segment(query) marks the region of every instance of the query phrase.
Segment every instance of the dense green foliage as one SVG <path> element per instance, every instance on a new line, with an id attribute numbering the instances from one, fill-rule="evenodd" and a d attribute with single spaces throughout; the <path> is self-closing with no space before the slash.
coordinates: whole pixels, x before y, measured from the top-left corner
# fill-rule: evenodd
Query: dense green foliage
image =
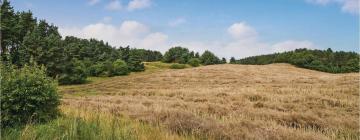
<path id="1" fill-rule="evenodd" d="M 161 61 L 163 57 L 161 53 L 162 52 L 149 50 L 141 49 L 131 49 L 129 54 L 136 55 L 140 58 L 140 60 L 144 62 L 148 62 Z"/>
<path id="2" fill-rule="evenodd" d="M 20 69 L 14 69 L 13 67 L 1 65 L 1 87 L 0 85 L 1 92 L 1 127 L 7 127 L 12 126 L 23 125 L 30 122 L 42 122 L 50 120 L 58 115 L 58 105 L 60 104 L 59 97 L 57 93 L 57 89 L 56 84 L 52 79 L 47 77 L 44 67 L 40 68 L 36 66 L 30 67 L 26 65 Z"/>
<path id="3" fill-rule="evenodd" d="M 173 69 L 182 69 L 186 68 L 186 65 L 185 64 L 181 64 L 175 63 L 171 65 L 170 68 Z"/>
<path id="4" fill-rule="evenodd" d="M 230 64 L 235 64 L 236 63 L 236 59 L 233 57 L 231 57 L 230 60 Z"/>
<path id="5" fill-rule="evenodd" d="M 201 55 L 200 59 L 202 64 L 205 65 L 209 65 L 220 64 L 221 62 L 221 60 L 211 52 L 207 50 Z"/>
<path id="6" fill-rule="evenodd" d="M 211 52 L 207 50 L 206 50 L 200 57 L 198 52 L 194 53 L 193 51 L 190 52 L 187 48 L 179 47 L 172 47 L 164 54 L 163 58 L 163 62 L 168 63 L 174 63 L 187 64 L 187 63 L 191 65 L 194 64 L 194 66 L 198 66 L 198 65 L 194 63 L 197 63 L 197 60 L 200 60 L 199 64 L 200 63 L 204 65 L 223 64 L 227 63 L 225 58 L 222 58 L 221 60 Z"/>
<path id="7" fill-rule="evenodd" d="M 142 62 L 140 57 L 135 55 L 131 55 L 128 60 L 128 66 L 130 70 L 135 72 L 144 71 L 145 69 L 144 64 Z"/>
<path id="8" fill-rule="evenodd" d="M 87 77 L 86 67 L 85 66 L 83 62 L 76 59 L 72 59 L 69 63 L 65 64 L 62 72 L 59 76 L 58 78 L 58 82 L 61 84 L 80 84 L 85 82 Z"/>
<path id="9" fill-rule="evenodd" d="M 333 73 L 359 72 L 359 54 L 354 52 L 343 52 L 345 51 L 334 52 L 330 49 L 324 50 L 316 50 L 300 49 L 296 49 L 298 50 L 288 52 L 271 54 L 267 55 L 255 56 L 242 59 L 236 61 L 236 63 L 241 64 L 255 64 L 259 65 L 275 63 L 289 63 L 295 65 L 299 67 L 311 69 L 321 71 Z"/>
<path id="10" fill-rule="evenodd" d="M 226 64 L 227 62 L 226 58 L 223 57 L 220 62 L 220 64 Z"/>
<path id="11" fill-rule="evenodd" d="M 129 72 L 128 66 L 127 66 L 126 62 L 120 59 L 119 59 L 114 62 L 113 63 L 113 69 L 112 73 L 114 74 L 111 74 L 117 76 L 122 75 L 127 75 Z"/>
<path id="12" fill-rule="evenodd" d="M 200 66 L 201 61 L 200 60 L 199 58 L 191 58 L 188 62 L 188 64 L 192 66 L 192 67 L 196 67 Z"/>
<path id="13" fill-rule="evenodd" d="M 163 61 L 167 63 L 175 63 L 186 64 L 190 58 L 191 55 L 190 54 L 189 50 L 187 48 L 179 47 L 173 47 L 171 48 L 164 54 Z"/>
<path id="14" fill-rule="evenodd" d="M 130 71 L 144 71 L 144 66 L 141 61 L 158 61 L 162 60 L 162 56 L 161 52 L 142 49 L 132 49 L 128 46 L 118 48 L 111 46 L 107 43 L 94 39 L 81 39 L 67 35 L 63 40 L 57 27 L 49 24 L 44 20 L 39 21 L 34 17 L 30 11 L 26 12 L 19 12 L 15 13 L 8 0 L 4 0 L 1 6 L 1 34 L 2 38 L 1 45 L 1 60 L 5 63 L 10 63 L 18 67 L 22 67 L 28 64 L 32 61 L 45 66 L 47 75 L 54 78 L 58 78 L 60 84 L 77 84 L 85 82 L 88 75 L 93 76 L 110 76 L 127 74 L 127 72 L 121 72 L 121 74 L 113 71 L 113 67 L 112 65 L 116 60 L 120 59 L 126 62 Z"/>

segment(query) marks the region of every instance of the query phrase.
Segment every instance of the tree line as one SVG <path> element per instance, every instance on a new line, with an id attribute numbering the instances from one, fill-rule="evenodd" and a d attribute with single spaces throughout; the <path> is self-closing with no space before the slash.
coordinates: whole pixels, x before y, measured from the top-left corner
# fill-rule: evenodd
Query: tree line
<path id="1" fill-rule="evenodd" d="M 194 66 L 200 63 L 207 65 L 214 64 L 226 63 L 226 60 L 221 60 L 212 53 L 207 50 L 201 57 L 198 53 L 190 52 L 187 48 L 175 47 L 166 52 L 164 56 L 158 51 L 149 50 L 126 47 L 114 47 L 101 40 L 91 39 L 83 39 L 71 36 L 62 37 L 58 31 L 58 27 L 43 20 L 39 20 L 33 16 L 32 11 L 15 12 L 13 8 L 8 0 L 4 0 L 1 6 L 1 58 L 2 62 L 13 65 L 19 68 L 29 65 L 44 65 L 46 69 L 46 74 L 50 77 L 57 79 L 60 84 L 80 84 L 86 81 L 87 76 L 110 76 L 125 75 L 131 72 L 145 71 L 143 62 L 159 61 L 185 64 L 189 62 Z"/>
<path id="2" fill-rule="evenodd" d="M 330 48 L 326 50 L 316 50 L 302 49 L 298 49 L 291 51 L 281 53 L 277 53 L 266 55 L 255 56 L 249 57 L 243 59 L 237 60 L 233 63 L 240 64 L 244 64 L 261 65 L 275 63 L 289 63 L 299 67 L 315 70 L 332 73 L 342 73 L 355 72 L 359 72 L 359 60 L 360 56 L 358 53 L 354 52 L 334 51 Z"/>
<path id="3" fill-rule="evenodd" d="M 164 54 L 163 59 L 162 61 L 166 63 L 172 63 L 189 64 L 193 66 L 200 64 L 205 65 L 224 64 L 226 63 L 226 59 L 224 58 L 220 59 L 213 53 L 207 50 L 202 54 L 200 55 L 197 51 L 196 53 L 193 51 L 189 51 L 189 49 L 183 47 L 177 46 L 179 47 L 173 47 L 171 48 Z"/>

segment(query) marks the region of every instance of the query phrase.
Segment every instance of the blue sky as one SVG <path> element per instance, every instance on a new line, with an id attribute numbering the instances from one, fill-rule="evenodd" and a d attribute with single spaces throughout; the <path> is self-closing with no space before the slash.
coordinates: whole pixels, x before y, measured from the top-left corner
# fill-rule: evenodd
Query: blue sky
<path id="1" fill-rule="evenodd" d="M 359 0 L 241 0 L 117 0 L 61 0 L 57 1 L 49 0 L 10 0 L 16 10 L 31 10 L 37 18 L 46 20 L 58 26 L 62 35 L 71 35 L 83 38 L 96 38 L 104 40 L 115 46 L 123 46 L 130 45 L 134 47 L 159 50 L 163 52 L 172 46 L 180 45 L 199 52 L 210 50 L 223 57 L 234 56 L 238 58 L 254 55 L 285 51 L 297 48 L 313 48 L 322 49 L 331 47 L 335 50 L 358 51 L 359 45 Z"/>

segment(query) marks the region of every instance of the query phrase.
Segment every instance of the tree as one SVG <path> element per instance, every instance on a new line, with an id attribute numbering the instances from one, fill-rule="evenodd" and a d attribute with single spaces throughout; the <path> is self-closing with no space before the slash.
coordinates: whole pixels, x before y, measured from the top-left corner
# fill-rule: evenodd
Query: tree
<path id="1" fill-rule="evenodd" d="M 8 0 L 4 0 L 1 6 L 0 16 L 1 18 L 0 22 L 1 36 L 1 59 L 4 61 L 10 61 L 10 54 L 9 50 L 13 47 L 20 44 L 15 44 L 18 42 L 17 31 L 18 30 L 16 26 L 17 26 L 18 19 L 15 14 L 13 8 Z"/>
<path id="2" fill-rule="evenodd" d="M 236 63 L 236 59 L 233 57 L 231 57 L 230 62 L 230 64 L 235 64 Z"/>
<path id="3" fill-rule="evenodd" d="M 85 83 L 86 81 L 87 76 L 87 72 L 84 64 L 80 61 L 76 59 L 72 59 L 68 64 L 64 65 L 63 70 L 59 76 L 58 80 L 59 84 L 67 85 L 68 84 L 78 84 Z"/>
<path id="4" fill-rule="evenodd" d="M 195 55 L 194 51 L 191 51 L 189 55 L 191 55 L 188 57 L 192 58 L 195 58 Z"/>
<path id="5" fill-rule="evenodd" d="M 219 64 L 220 62 L 219 58 L 216 56 L 211 52 L 207 50 L 201 55 L 200 59 L 202 64 L 204 65 L 208 65 Z"/>
<path id="6" fill-rule="evenodd" d="M 126 62 L 128 62 L 130 55 L 130 47 L 128 46 L 124 48 L 120 47 L 119 50 L 121 54 L 121 59 L 125 61 Z"/>
<path id="7" fill-rule="evenodd" d="M 19 52 L 21 45 L 22 42 L 27 33 L 33 31 L 36 25 L 36 19 L 34 19 L 31 12 L 29 11 L 27 12 L 18 12 L 16 15 L 18 19 L 18 22 L 16 28 L 17 30 L 16 35 L 17 33 L 17 38 L 15 42 L 14 41 L 15 45 L 12 46 L 9 51 L 11 56 L 11 62 L 16 65 L 19 66 L 21 66 L 21 64 L 20 60 L 21 56 Z"/>
<path id="8" fill-rule="evenodd" d="M 145 69 L 144 64 L 142 63 L 140 58 L 138 57 L 140 56 L 132 55 L 129 57 L 129 59 L 127 63 L 130 71 L 138 72 L 140 71 L 144 71 Z"/>
<path id="9" fill-rule="evenodd" d="M 226 64 L 227 62 L 226 58 L 223 57 L 220 63 L 222 64 Z"/>
<path id="10" fill-rule="evenodd" d="M 248 57 L 243 59 L 238 60 L 237 63 L 242 64 L 257 64 L 264 65 L 262 64 L 281 63 L 289 63 L 299 67 L 311 69 L 321 71 L 333 73 L 357 72 L 359 71 L 359 61 L 360 57 L 358 53 L 354 52 L 343 52 L 345 51 L 333 52 L 330 48 L 326 50 L 315 50 L 301 49 L 297 49 L 293 51 L 264 55 Z"/>
<path id="11" fill-rule="evenodd" d="M 190 58 L 190 54 L 188 49 L 187 48 L 179 47 L 172 47 L 174 48 L 170 48 L 164 55 L 163 61 L 167 63 L 177 63 L 186 64 Z"/>
<path id="12" fill-rule="evenodd" d="M 58 105 L 60 105 L 60 97 L 57 93 L 57 87 L 55 82 L 50 78 L 46 76 L 45 69 L 44 67 L 32 66 L 27 66 L 27 65 L 20 69 L 14 69 L 13 67 L 1 65 L 1 84 L 0 88 L 1 92 L 1 128 L 27 124 L 25 123 L 30 122 L 43 122 L 48 121 L 54 118 L 59 114 Z"/>
<path id="13" fill-rule="evenodd" d="M 46 66 L 48 75 L 52 77 L 55 77 L 60 71 L 60 66 L 58 65 L 62 62 L 60 62 L 63 57 L 63 54 L 59 52 L 63 52 L 62 43 L 61 37 L 57 31 L 53 31 L 50 29 L 55 27 L 50 27 L 45 21 L 41 21 L 42 24 L 36 27 L 35 27 L 34 31 L 30 32 L 27 33 L 24 38 L 20 48 L 19 50 L 19 54 L 21 57 L 19 60 L 19 66 L 24 65 L 29 63 L 30 58 L 34 60 L 37 64 Z"/>
<path id="14" fill-rule="evenodd" d="M 196 52 L 194 58 L 200 58 L 200 56 L 198 52 Z"/>
<path id="15" fill-rule="evenodd" d="M 198 67 L 199 66 L 201 61 L 199 60 L 201 59 L 195 58 L 191 58 L 188 62 L 188 64 L 192 66 L 193 67 Z"/>

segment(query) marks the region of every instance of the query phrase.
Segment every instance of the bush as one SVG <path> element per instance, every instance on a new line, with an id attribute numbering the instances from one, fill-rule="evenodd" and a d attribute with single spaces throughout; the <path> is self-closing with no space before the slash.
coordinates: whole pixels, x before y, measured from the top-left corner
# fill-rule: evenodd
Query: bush
<path id="1" fill-rule="evenodd" d="M 145 67 L 141 60 L 138 56 L 132 55 L 129 57 L 128 63 L 127 61 L 128 65 L 128 67 L 130 71 L 138 72 L 140 71 L 144 71 L 145 69 Z"/>
<path id="2" fill-rule="evenodd" d="M 1 67 L 1 127 L 11 127 L 19 125 L 23 125 L 29 122 L 43 122 L 48 121 L 54 118 L 58 115 L 59 111 L 57 107 L 60 103 L 56 83 L 50 78 L 46 76 L 45 69 L 44 67 L 39 68 L 35 66 L 33 67 L 25 66 L 18 70 L 13 69 L 15 68 L 2 66 Z"/>
<path id="3" fill-rule="evenodd" d="M 87 72 L 85 66 L 81 61 L 74 59 L 72 59 L 72 60 L 69 64 L 65 65 L 64 69 L 62 73 L 59 77 L 58 80 L 59 84 L 65 85 L 70 84 L 78 84 L 85 83 L 86 81 L 87 76 Z"/>
<path id="4" fill-rule="evenodd" d="M 196 58 L 191 58 L 188 63 L 190 65 L 193 67 L 198 67 L 200 64 L 200 59 Z"/>
<path id="5" fill-rule="evenodd" d="M 88 70 L 89 71 L 89 75 L 94 76 L 98 76 L 105 71 L 105 68 L 103 64 L 101 63 L 97 63 L 95 64 L 90 66 Z"/>
<path id="6" fill-rule="evenodd" d="M 112 75 L 118 76 L 121 75 L 126 75 L 130 72 L 129 71 L 128 67 L 125 61 L 118 59 L 120 60 L 115 60 L 117 61 L 113 62 L 113 66 Z"/>
<path id="7" fill-rule="evenodd" d="M 186 65 L 184 64 L 180 64 L 176 63 L 174 64 L 173 64 L 169 67 L 172 69 L 182 69 L 186 68 Z"/>

